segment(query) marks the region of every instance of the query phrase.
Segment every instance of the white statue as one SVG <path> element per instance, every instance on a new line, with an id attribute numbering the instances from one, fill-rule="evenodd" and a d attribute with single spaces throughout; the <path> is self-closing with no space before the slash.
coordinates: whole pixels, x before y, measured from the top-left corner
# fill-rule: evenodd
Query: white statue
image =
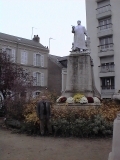
<path id="1" fill-rule="evenodd" d="M 87 34 L 87 32 L 84 26 L 81 25 L 81 21 L 79 19 L 77 22 L 78 25 L 76 26 L 72 26 L 72 33 L 74 33 L 74 42 L 73 51 L 82 51 L 87 50 L 87 48 L 85 42 L 85 35 L 89 38 Z"/>

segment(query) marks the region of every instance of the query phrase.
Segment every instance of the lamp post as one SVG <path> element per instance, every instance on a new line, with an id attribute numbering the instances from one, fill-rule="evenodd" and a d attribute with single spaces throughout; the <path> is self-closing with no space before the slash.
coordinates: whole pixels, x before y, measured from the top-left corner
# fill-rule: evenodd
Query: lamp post
<path id="1" fill-rule="evenodd" d="M 50 52 L 50 40 L 53 39 L 54 41 L 54 39 L 50 37 L 49 40 L 49 54 Z"/>
<path id="2" fill-rule="evenodd" d="M 38 29 L 34 27 L 32 27 L 32 31 L 31 38 L 32 40 L 33 33 L 33 29 Z"/>

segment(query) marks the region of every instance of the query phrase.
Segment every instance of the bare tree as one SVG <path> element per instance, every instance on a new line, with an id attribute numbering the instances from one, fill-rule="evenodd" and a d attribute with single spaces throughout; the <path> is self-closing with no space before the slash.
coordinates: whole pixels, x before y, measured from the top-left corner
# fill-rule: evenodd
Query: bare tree
<path id="1" fill-rule="evenodd" d="M 31 76 L 30 72 L 25 70 L 26 69 L 24 69 L 18 64 L 14 63 L 11 61 L 11 57 L 5 52 L 0 51 L 0 90 L 3 94 L 5 99 L 7 95 L 8 90 L 9 91 L 13 91 L 11 92 L 16 95 L 24 92 L 33 85 L 33 80 L 34 82 L 33 76 Z"/>

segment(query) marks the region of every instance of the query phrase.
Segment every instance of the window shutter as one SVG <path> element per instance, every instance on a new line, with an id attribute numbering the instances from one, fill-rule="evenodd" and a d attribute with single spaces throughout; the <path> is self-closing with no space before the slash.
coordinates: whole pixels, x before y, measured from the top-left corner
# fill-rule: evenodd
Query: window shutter
<path id="1" fill-rule="evenodd" d="M 2 52 L 5 52 L 6 51 L 6 47 L 2 47 Z"/>
<path id="2" fill-rule="evenodd" d="M 33 56 L 33 66 L 36 66 L 36 53 L 34 53 Z"/>
<path id="3" fill-rule="evenodd" d="M 15 50 L 16 49 L 12 49 L 12 53 L 11 60 L 14 64 L 15 62 L 15 57 L 16 59 Z"/>
<path id="4" fill-rule="evenodd" d="M 41 86 L 44 86 L 44 73 L 41 73 Z"/>
<path id="5" fill-rule="evenodd" d="M 33 72 L 33 86 L 36 86 L 36 72 Z"/>
<path id="6" fill-rule="evenodd" d="M 41 55 L 41 67 L 44 67 L 44 55 Z"/>
<path id="7" fill-rule="evenodd" d="M 21 51 L 21 64 L 25 64 L 24 57 L 24 51 Z"/>
<path id="8" fill-rule="evenodd" d="M 28 52 L 24 52 L 24 54 L 25 58 L 24 56 L 25 60 L 24 59 L 26 65 L 28 62 Z"/>

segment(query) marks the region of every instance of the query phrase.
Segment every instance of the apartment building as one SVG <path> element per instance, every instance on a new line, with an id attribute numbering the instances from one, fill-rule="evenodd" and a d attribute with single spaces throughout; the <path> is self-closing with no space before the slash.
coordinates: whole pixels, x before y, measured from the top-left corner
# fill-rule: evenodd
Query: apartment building
<path id="1" fill-rule="evenodd" d="M 120 89 L 120 73 L 119 69 L 120 65 L 120 52 L 119 48 L 120 44 L 120 17 L 119 19 L 120 11 L 120 0 L 86 0 L 86 7 L 87 27 L 88 33 L 90 37 L 91 41 L 91 56 L 93 59 L 94 65 L 94 69 L 95 83 L 98 90 L 101 94 L 101 98 L 111 98 L 113 94 L 119 91 Z"/>
<path id="2" fill-rule="evenodd" d="M 36 81 L 34 83 L 32 88 L 33 94 L 33 96 L 35 96 L 41 93 L 41 91 L 42 91 L 47 88 L 48 84 L 48 55 L 49 51 L 47 47 L 44 47 L 40 42 L 40 37 L 39 39 L 38 35 L 35 35 L 32 40 L 27 39 L 10 35 L 2 33 L 0 33 L 0 49 L 7 52 L 8 56 L 9 54 L 11 58 L 13 63 L 15 63 L 19 64 L 24 68 L 26 72 L 30 72 L 33 76 L 34 77 L 36 77 Z"/>

